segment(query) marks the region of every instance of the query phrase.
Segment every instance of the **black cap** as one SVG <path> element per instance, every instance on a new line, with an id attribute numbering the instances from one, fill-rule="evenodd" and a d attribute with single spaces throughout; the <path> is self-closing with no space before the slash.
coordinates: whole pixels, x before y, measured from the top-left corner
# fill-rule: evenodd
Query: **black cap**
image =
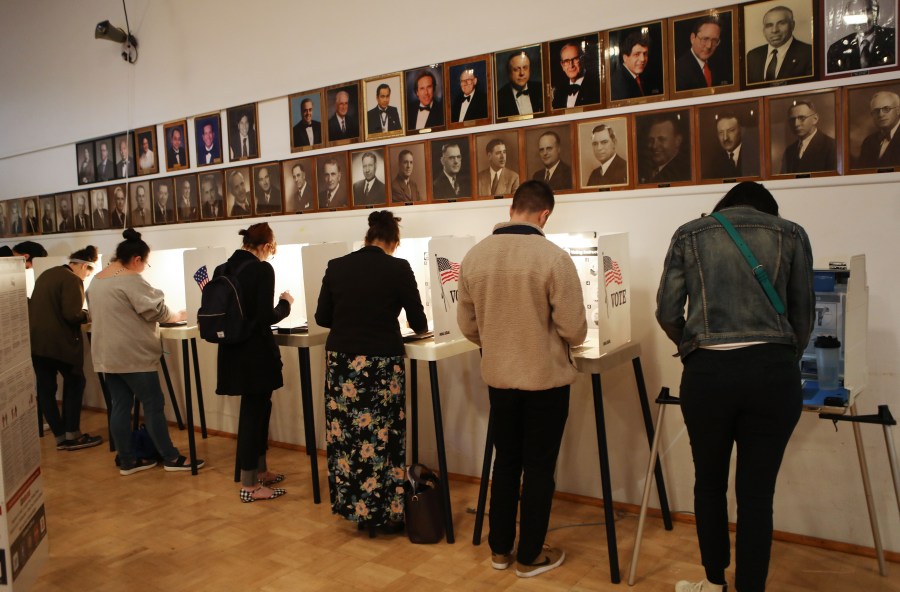
<path id="1" fill-rule="evenodd" d="M 41 245 L 33 241 L 25 241 L 18 244 L 13 247 L 13 251 L 19 254 L 28 255 L 30 260 L 39 257 L 46 257 L 48 254 L 45 248 Z"/>

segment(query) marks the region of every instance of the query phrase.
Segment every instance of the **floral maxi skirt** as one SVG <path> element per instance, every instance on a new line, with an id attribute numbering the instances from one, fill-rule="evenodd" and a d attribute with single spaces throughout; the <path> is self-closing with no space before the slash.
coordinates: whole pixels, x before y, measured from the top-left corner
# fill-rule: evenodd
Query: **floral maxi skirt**
<path id="1" fill-rule="evenodd" d="M 402 520 L 404 511 L 405 447 L 405 366 L 403 356 L 384 357 L 342 353 L 327 350 L 325 388 L 326 444 L 329 475 L 329 487 L 332 512 L 352 521 L 377 525 Z"/>

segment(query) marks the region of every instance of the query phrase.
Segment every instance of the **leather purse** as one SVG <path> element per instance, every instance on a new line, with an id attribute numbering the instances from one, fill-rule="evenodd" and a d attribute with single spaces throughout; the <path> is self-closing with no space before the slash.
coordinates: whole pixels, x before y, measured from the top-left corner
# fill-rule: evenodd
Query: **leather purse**
<path id="1" fill-rule="evenodd" d="M 444 525 L 445 513 L 439 477 L 430 469 L 421 464 L 414 464 L 407 467 L 407 480 L 405 484 L 405 515 L 406 531 L 410 542 L 417 544 L 432 544 L 442 541 L 444 534 Z"/>

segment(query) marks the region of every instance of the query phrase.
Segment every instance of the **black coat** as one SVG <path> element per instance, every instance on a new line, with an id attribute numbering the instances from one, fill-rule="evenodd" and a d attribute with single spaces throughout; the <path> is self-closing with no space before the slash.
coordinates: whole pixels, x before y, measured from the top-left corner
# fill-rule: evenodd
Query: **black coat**
<path id="1" fill-rule="evenodd" d="M 427 321 L 412 269 L 406 260 L 388 255 L 378 246 L 367 246 L 357 251 L 330 261 L 323 279 L 315 317 L 317 324 L 331 329 L 326 342 L 326 350 L 344 353 L 377 356 L 402 356 L 405 351 L 398 320 L 401 308 L 405 310 L 408 322 L 416 333 L 427 331 Z"/>
<path id="2" fill-rule="evenodd" d="M 236 344 L 220 344 L 218 348 L 216 393 L 222 395 L 265 395 L 283 386 L 281 354 L 272 334 L 271 326 L 287 317 L 290 312 L 290 304 L 283 299 L 272 309 L 275 281 L 274 270 L 269 263 L 259 261 L 250 251 L 238 250 L 226 262 L 216 268 L 213 277 L 217 277 L 247 261 L 251 261 L 239 272 L 238 279 L 242 291 L 241 300 L 245 313 L 253 324 L 252 333 L 246 341 Z"/>

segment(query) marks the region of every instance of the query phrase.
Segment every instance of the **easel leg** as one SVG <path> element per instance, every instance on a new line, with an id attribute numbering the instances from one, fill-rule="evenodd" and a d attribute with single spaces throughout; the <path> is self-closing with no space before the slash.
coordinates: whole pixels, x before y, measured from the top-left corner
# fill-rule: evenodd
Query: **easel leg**
<path id="1" fill-rule="evenodd" d="M 411 441 L 411 452 L 412 464 L 418 463 L 418 406 L 417 402 L 418 396 L 417 365 L 417 360 L 410 359 L 410 394 L 411 398 L 410 403 Z"/>
<path id="2" fill-rule="evenodd" d="M 867 464 L 859 424 L 851 421 L 858 454 L 867 507 L 869 515 L 872 530 L 875 549 L 879 567 L 879 571 L 882 576 L 886 576 L 887 574 L 882 543 L 876 514 Z M 855 403 L 850 406 L 850 413 L 853 417 L 857 415 Z"/>
<path id="3" fill-rule="evenodd" d="M 445 525 L 447 542 L 451 544 L 455 542 L 455 537 L 453 527 L 451 503 L 449 489 L 449 479 L 447 471 L 447 467 L 440 398 L 437 363 L 429 360 L 429 370 L 431 385 L 434 421 L 439 467 L 445 514 Z"/>
<path id="4" fill-rule="evenodd" d="M 612 495 L 611 490 L 610 475 L 604 412 L 603 407 L 601 382 L 599 374 L 592 374 L 593 399 L 594 405 L 599 457 L 601 476 L 601 485 L 606 527 L 609 560 L 612 583 L 619 583 L 620 579 Z"/>
<path id="5" fill-rule="evenodd" d="M 178 404 L 175 396 L 173 384 L 170 375 L 165 358 L 165 352 L 160 356 L 160 361 L 164 377 L 168 390 L 179 430 L 183 430 L 185 429 Z M 185 357 L 185 362 L 188 360 Z"/>
<path id="6" fill-rule="evenodd" d="M 486 508 L 486 504 L 491 464 L 493 453 L 492 431 L 493 427 L 493 418 L 492 413 L 489 416 L 485 444 L 481 477 L 476 513 L 473 537 L 473 545 L 480 545 Z"/>
<path id="7" fill-rule="evenodd" d="M 892 475 L 896 501 L 898 506 L 898 513 L 900 513 L 900 467 L 898 467 L 898 458 L 889 424 L 883 426 L 888 456 Z"/>
<path id="8" fill-rule="evenodd" d="M 645 522 L 654 472 L 654 468 L 658 466 L 658 447 L 660 435 L 660 431 L 658 428 L 655 433 L 651 444 L 650 457 L 645 477 L 645 481 L 639 517 L 631 563 L 628 578 L 628 585 L 633 586 L 634 584 Z M 656 427 L 661 427 L 664 416 L 665 405 L 659 405 Z"/>

